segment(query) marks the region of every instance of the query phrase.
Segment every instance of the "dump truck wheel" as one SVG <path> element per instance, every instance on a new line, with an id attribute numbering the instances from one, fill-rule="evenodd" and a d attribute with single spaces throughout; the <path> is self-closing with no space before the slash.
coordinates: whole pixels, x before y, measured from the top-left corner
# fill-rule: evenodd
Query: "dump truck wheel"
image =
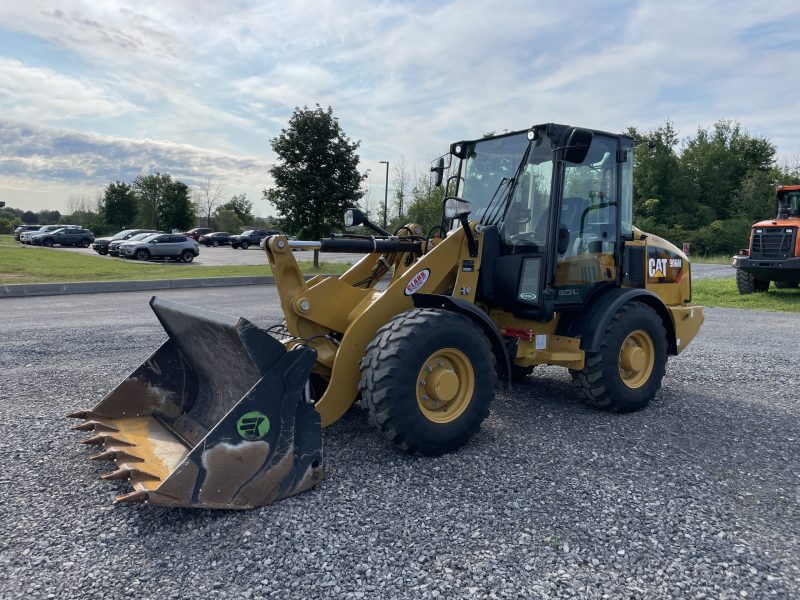
<path id="1" fill-rule="evenodd" d="M 453 451 L 464 445 L 478 430 L 488 414 L 497 379 L 495 358 L 489 341 L 480 329 L 466 317 L 442 309 L 414 309 L 398 315 L 381 328 L 367 348 L 365 357 L 361 364 L 360 396 L 369 413 L 370 421 L 393 443 L 406 452 L 427 455 L 438 455 Z"/>
<path id="2" fill-rule="evenodd" d="M 798 287 L 798 283 L 796 282 L 783 282 L 775 281 L 774 283 L 776 288 L 779 289 L 793 289 Z"/>
<path id="3" fill-rule="evenodd" d="M 646 407 L 659 389 L 666 369 L 667 353 L 666 333 L 660 317 L 651 307 L 639 302 L 632 302 L 622 306 L 611 321 L 603 335 L 603 342 L 598 352 L 587 352 L 585 358 L 585 368 L 579 371 L 571 370 L 573 381 L 587 405 L 622 413 L 635 411 Z"/>
<path id="4" fill-rule="evenodd" d="M 741 269 L 737 269 L 736 278 L 737 288 L 740 294 L 743 295 L 759 292 L 764 292 L 768 290 L 769 286 L 769 281 L 764 281 L 756 279 L 752 274 L 746 272 Z"/>

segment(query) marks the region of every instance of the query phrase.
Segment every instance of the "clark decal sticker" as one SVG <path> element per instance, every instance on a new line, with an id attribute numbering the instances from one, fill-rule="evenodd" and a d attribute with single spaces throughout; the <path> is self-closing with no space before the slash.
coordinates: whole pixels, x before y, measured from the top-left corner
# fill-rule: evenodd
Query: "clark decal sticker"
<path id="1" fill-rule="evenodd" d="M 427 281 L 430 275 L 430 270 L 426 268 L 418 272 L 410 279 L 405 288 L 404 295 L 409 296 L 415 293 L 421 289 Z"/>

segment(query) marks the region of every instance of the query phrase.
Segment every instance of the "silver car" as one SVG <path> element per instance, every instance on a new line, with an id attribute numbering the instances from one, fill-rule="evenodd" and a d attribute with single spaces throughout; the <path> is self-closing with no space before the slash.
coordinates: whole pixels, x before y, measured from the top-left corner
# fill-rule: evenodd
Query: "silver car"
<path id="1" fill-rule="evenodd" d="M 157 258 L 169 259 L 191 263 L 199 253 L 199 247 L 197 242 L 187 236 L 172 234 L 154 234 L 137 241 L 125 241 L 119 247 L 119 256 L 126 258 L 132 258 L 142 261 L 146 261 Z"/>

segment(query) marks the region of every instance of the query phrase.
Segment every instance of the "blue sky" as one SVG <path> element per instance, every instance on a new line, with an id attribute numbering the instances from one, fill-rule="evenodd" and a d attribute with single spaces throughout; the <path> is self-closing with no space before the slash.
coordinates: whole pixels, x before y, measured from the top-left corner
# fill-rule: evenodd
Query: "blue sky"
<path id="1" fill-rule="evenodd" d="M 163 2 L 2 0 L 0 10 L 0 200 L 24 209 L 67 208 L 70 195 L 94 195 L 111 180 L 129 180 L 141 172 L 167 171 L 192 186 L 211 176 L 223 184 L 226 196 L 245 192 L 263 215 L 272 212 L 259 195 L 270 183 L 268 170 L 274 158 L 268 141 L 279 133 L 296 105 L 332 105 L 348 137 L 361 140 L 362 169 L 370 169 L 369 196 L 373 201 L 383 196 L 383 160 L 421 170 L 452 141 L 550 120 L 618 132 L 630 124 L 647 129 L 671 118 L 684 137 L 720 118 L 737 119 L 754 134 L 771 137 L 785 161 L 799 160 L 800 140 L 800 4 L 793 2 L 583 2 L 573 1 L 341 2 L 313 1 L 273 2 L 172 0 Z"/>

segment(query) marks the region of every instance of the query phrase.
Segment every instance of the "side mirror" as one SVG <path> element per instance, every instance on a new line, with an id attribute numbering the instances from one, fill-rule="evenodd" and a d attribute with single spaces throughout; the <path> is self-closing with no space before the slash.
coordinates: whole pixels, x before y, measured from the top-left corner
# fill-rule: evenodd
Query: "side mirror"
<path id="1" fill-rule="evenodd" d="M 470 214 L 471 210 L 471 206 L 469 202 L 455 197 L 447 197 L 444 201 L 444 216 L 448 219 L 459 219 Z"/>
<path id="2" fill-rule="evenodd" d="M 570 233 L 569 229 L 565 225 L 560 225 L 558 233 L 557 246 L 557 250 L 559 254 L 564 254 L 568 250 L 569 244 Z"/>
<path id="3" fill-rule="evenodd" d="M 441 187 L 443 180 L 443 176 L 445 168 L 444 165 L 444 157 L 440 157 L 437 162 L 437 164 L 435 167 L 431 167 L 431 172 L 436 173 L 434 187 Z"/>
<path id="4" fill-rule="evenodd" d="M 564 145 L 564 159 L 569 162 L 574 163 L 582 163 L 585 159 L 587 155 L 593 139 L 593 133 L 589 130 L 578 128 L 571 128 L 566 135 L 566 139 Z"/>
<path id="5" fill-rule="evenodd" d="M 363 224 L 365 220 L 363 212 L 357 208 L 350 208 L 345 211 L 344 216 L 344 223 L 345 227 L 350 227 L 357 226 Z"/>

